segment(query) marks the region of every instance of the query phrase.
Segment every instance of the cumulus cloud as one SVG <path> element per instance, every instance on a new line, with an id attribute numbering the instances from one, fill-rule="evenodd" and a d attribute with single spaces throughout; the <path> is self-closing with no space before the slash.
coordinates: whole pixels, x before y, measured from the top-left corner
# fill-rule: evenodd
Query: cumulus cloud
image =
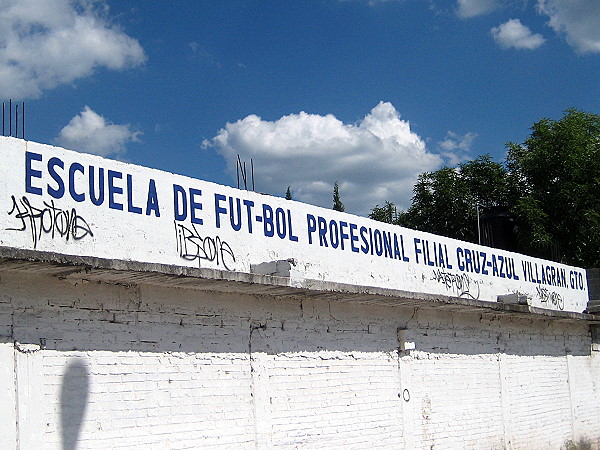
<path id="1" fill-rule="evenodd" d="M 138 41 L 128 36 L 109 22 L 107 16 L 108 8 L 103 1 L 93 0 L 1 0 L 0 6 L 0 95 L 4 97 L 29 98 L 39 97 L 43 91 L 90 75 L 96 68 L 121 69 L 137 66 L 145 61 L 146 56 Z"/>
<path id="2" fill-rule="evenodd" d="M 138 142 L 139 131 L 132 131 L 130 125 L 120 125 L 114 124 L 108 121 L 102 116 L 93 111 L 89 106 L 85 106 L 81 113 L 72 118 L 68 124 L 61 130 L 59 136 L 55 139 L 55 143 L 64 147 L 82 152 L 96 154 L 102 156 L 120 156 L 124 154 L 126 150 L 126 144 L 129 142 Z"/>
<path id="3" fill-rule="evenodd" d="M 374 205 L 388 200 L 407 208 L 411 199 L 413 186 L 419 173 L 437 169 L 442 163 L 441 157 L 428 151 L 423 140 L 411 130 L 409 122 L 401 119 L 398 112 L 391 103 L 381 102 L 356 124 L 346 124 L 330 114 L 324 116 L 302 112 L 285 116 L 273 121 L 264 120 L 253 114 L 233 123 L 227 123 L 213 139 L 204 141 L 203 147 L 213 146 L 217 148 L 227 161 L 229 169 L 235 174 L 235 163 L 238 153 L 243 160 L 253 159 L 257 190 L 283 196 L 287 186 L 291 186 L 294 199 L 330 208 L 332 204 L 333 185 L 338 179 L 341 198 L 348 212 L 366 215 Z"/>
<path id="4" fill-rule="evenodd" d="M 462 136 L 452 131 L 448 131 L 444 140 L 438 143 L 443 151 L 442 154 L 447 160 L 447 164 L 454 166 L 468 159 L 473 142 L 478 135 L 472 132 L 468 132 Z"/>
<path id="5" fill-rule="evenodd" d="M 498 45 L 503 48 L 527 49 L 531 50 L 536 49 L 542 45 L 546 40 L 539 34 L 533 34 L 529 28 L 521 23 L 519 19 L 511 19 L 505 23 L 491 29 L 492 36 Z"/>
<path id="6" fill-rule="evenodd" d="M 580 53 L 596 53 L 600 52 L 600 1 L 596 0 L 538 0 L 538 10 L 549 17 L 549 24 L 555 32 L 565 35 L 568 43 Z"/>
<path id="7" fill-rule="evenodd" d="M 464 18 L 470 18 L 490 13 L 494 10 L 499 7 L 498 0 L 457 0 L 456 10 L 459 17 Z"/>

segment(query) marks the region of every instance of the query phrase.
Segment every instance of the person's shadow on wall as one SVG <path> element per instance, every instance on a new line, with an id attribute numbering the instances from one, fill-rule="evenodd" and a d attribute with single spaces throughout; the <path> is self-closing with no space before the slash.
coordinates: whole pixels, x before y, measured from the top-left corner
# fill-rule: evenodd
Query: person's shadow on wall
<path id="1" fill-rule="evenodd" d="M 87 404 L 89 389 L 89 373 L 85 362 L 79 359 L 73 359 L 68 363 L 63 376 L 60 397 L 60 414 L 63 450 L 75 450 L 83 422 Z"/>

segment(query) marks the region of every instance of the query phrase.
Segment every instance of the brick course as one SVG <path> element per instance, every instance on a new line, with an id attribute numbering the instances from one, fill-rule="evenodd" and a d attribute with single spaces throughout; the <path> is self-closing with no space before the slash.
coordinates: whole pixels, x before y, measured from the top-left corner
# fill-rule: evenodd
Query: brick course
<path id="1" fill-rule="evenodd" d="M 587 323 L 511 317 L 487 312 L 462 313 L 441 309 L 373 305 L 307 298 L 208 292 L 148 285 L 123 286 L 104 283 L 67 281 L 48 276 L 2 272 L 0 280 L 0 363 L 16 367 L 15 379 L 2 378 L 2 394 L 16 396 L 18 431 L 33 430 L 31 435 L 18 435 L 23 449 L 27 443 L 43 442 L 43 448 L 63 448 L 65 442 L 78 442 L 78 448 L 344 448 L 560 448 L 566 441 L 587 438 L 597 443 L 600 436 L 600 356 L 592 347 Z M 12 448 L 15 438 L 9 433 L 2 433 L 1 448 Z M 414 345 L 414 350 L 401 351 L 397 336 Z M 40 403 L 23 405 L 24 399 L 35 400 Z"/>

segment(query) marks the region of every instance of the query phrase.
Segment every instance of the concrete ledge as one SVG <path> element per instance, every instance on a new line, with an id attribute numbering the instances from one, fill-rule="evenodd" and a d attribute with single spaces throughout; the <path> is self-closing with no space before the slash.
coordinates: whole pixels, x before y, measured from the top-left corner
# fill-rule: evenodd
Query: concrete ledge
<path id="1" fill-rule="evenodd" d="M 199 268 L 82 256 L 77 256 L 0 246 L 0 270 L 46 274 L 66 279 L 77 279 L 127 285 L 148 284 L 218 292 L 240 292 L 284 296 L 299 296 L 322 297 L 329 300 L 445 309 L 466 312 L 496 313 L 540 319 L 548 319 L 564 321 L 583 321 L 600 324 L 600 315 L 549 310 L 518 304 L 492 302 L 432 294 L 407 292 L 400 290 L 306 279 L 292 284 L 289 277 L 252 273 L 246 273 L 203 268 Z"/>

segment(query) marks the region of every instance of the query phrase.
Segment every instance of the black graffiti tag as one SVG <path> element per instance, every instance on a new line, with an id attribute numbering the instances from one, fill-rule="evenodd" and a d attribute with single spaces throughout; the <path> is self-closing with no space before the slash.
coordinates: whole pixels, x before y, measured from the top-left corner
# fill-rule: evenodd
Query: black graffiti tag
<path id="1" fill-rule="evenodd" d="M 480 294 L 479 283 L 473 280 L 466 274 L 453 274 L 439 269 L 433 271 L 432 281 L 433 280 L 444 285 L 447 290 L 452 290 L 459 297 L 468 297 L 477 300 Z"/>
<path id="2" fill-rule="evenodd" d="M 181 258 L 190 261 L 198 260 L 199 264 L 203 260 L 214 262 L 218 265 L 222 264 L 226 270 L 232 270 L 228 264 L 235 263 L 235 255 L 229 244 L 218 236 L 214 237 L 202 237 L 193 223 L 189 227 L 179 223 L 175 222 L 175 228 L 177 243 L 177 250 Z"/>
<path id="3" fill-rule="evenodd" d="M 8 214 L 16 219 L 20 220 L 20 228 L 7 228 L 7 230 L 16 231 L 30 232 L 34 248 L 37 248 L 37 245 L 42 236 L 49 235 L 53 239 L 56 237 L 63 238 L 67 241 L 71 239 L 76 241 L 82 239 L 87 236 L 93 237 L 93 233 L 89 225 L 85 219 L 78 214 L 75 208 L 66 210 L 56 207 L 53 200 L 48 203 L 44 201 L 42 208 L 33 206 L 27 197 L 25 196 L 18 200 L 12 195 L 12 207 Z"/>
<path id="4" fill-rule="evenodd" d="M 559 294 L 544 287 L 538 286 L 536 288 L 538 298 L 540 298 L 541 303 L 548 304 L 548 302 L 560 310 L 564 310 L 564 301 L 563 297 Z"/>

